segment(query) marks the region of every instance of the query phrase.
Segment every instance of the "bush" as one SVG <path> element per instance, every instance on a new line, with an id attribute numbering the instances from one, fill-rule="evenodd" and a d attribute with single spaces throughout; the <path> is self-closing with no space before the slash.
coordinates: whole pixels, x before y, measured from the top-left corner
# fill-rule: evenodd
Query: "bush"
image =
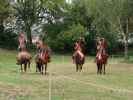
<path id="1" fill-rule="evenodd" d="M 4 30 L 4 28 L 1 24 L 0 29 L 0 48 L 14 49 L 17 48 L 17 34 L 13 32 L 13 30 L 12 29 L 8 29 Z"/>
<path id="2" fill-rule="evenodd" d="M 85 33 L 86 30 L 82 25 L 78 24 L 79 25 L 74 24 L 72 25 L 67 29 L 69 30 L 63 31 L 62 31 L 58 34 L 57 34 L 56 38 L 51 38 L 47 39 L 48 43 L 52 49 L 56 52 L 71 52 L 73 48 L 73 45 L 74 41 L 78 39 L 81 35 L 81 33 Z"/>

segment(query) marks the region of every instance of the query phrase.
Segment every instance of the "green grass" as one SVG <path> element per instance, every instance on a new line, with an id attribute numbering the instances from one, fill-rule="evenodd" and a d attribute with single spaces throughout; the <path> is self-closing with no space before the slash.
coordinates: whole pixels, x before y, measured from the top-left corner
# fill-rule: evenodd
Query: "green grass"
<path id="1" fill-rule="evenodd" d="M 48 66 L 48 70 L 49 74 L 47 76 L 43 76 L 38 73 L 35 73 L 35 69 L 34 58 L 32 62 L 31 70 L 26 73 L 20 73 L 20 67 L 15 64 L 16 63 L 16 59 L 15 59 L 17 52 L 15 51 L 4 50 L 0 50 L 0 100 L 49 100 L 49 96 L 51 97 L 51 100 L 132 100 L 133 96 L 133 64 L 129 64 L 125 62 L 123 62 L 123 58 L 110 58 L 107 66 L 106 75 L 97 75 L 96 72 L 96 66 L 94 62 L 94 57 L 86 57 L 86 62 L 81 73 L 76 73 L 75 70 L 75 66 L 72 62 L 71 57 L 70 55 L 53 55 L 52 57 L 52 61 Z M 49 90 L 50 84 L 49 83 L 51 79 L 51 88 Z M 51 91 L 51 95 L 49 95 L 49 91 L 50 90 Z"/>

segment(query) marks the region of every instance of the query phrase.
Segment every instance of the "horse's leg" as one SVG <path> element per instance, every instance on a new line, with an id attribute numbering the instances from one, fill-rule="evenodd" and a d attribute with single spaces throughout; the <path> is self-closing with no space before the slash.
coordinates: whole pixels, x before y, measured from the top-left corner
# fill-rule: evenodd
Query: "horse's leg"
<path id="1" fill-rule="evenodd" d="M 81 64 L 80 67 L 80 71 L 81 73 L 82 69 L 83 64 Z"/>
<path id="2" fill-rule="evenodd" d="M 26 73 L 27 69 L 27 63 L 25 63 L 24 66 L 24 70 Z"/>
<path id="3" fill-rule="evenodd" d="M 30 64 L 31 64 L 29 60 L 28 65 L 29 70 L 30 68 Z"/>
<path id="4" fill-rule="evenodd" d="M 39 69 L 40 66 L 38 62 L 36 62 L 36 72 L 38 72 L 39 71 L 40 73 L 40 67 Z"/>
<path id="5" fill-rule="evenodd" d="M 76 64 L 76 72 L 78 72 L 78 64 Z"/>
<path id="6" fill-rule="evenodd" d="M 83 65 L 85 61 L 85 56 L 82 61 L 81 67 L 81 71 L 82 71 Z"/>
<path id="7" fill-rule="evenodd" d="M 106 74 L 105 70 L 106 64 L 104 64 L 104 74 Z"/>
<path id="8" fill-rule="evenodd" d="M 23 72 L 23 67 L 21 63 L 21 72 Z"/>
<path id="9" fill-rule="evenodd" d="M 100 74 L 102 74 L 102 63 L 100 63 L 100 69 L 99 67 L 100 71 Z"/>
<path id="10" fill-rule="evenodd" d="M 47 73 L 47 62 L 45 65 L 45 76 Z"/>
<path id="11" fill-rule="evenodd" d="M 41 64 L 39 63 L 37 63 L 37 71 L 38 69 L 41 74 Z"/>
<path id="12" fill-rule="evenodd" d="M 99 74 L 99 64 L 97 62 L 97 74 Z"/>
<path id="13" fill-rule="evenodd" d="M 41 72 L 43 76 L 44 65 L 42 63 L 41 68 Z"/>
<path id="14" fill-rule="evenodd" d="M 81 69 L 82 65 L 79 65 L 79 70 L 81 73 L 82 67 Z"/>

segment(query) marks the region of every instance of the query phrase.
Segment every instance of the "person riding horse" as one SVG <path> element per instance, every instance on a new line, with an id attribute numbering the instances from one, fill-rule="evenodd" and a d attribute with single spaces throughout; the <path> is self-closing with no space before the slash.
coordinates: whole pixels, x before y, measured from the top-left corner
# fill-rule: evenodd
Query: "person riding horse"
<path id="1" fill-rule="evenodd" d="M 101 40 L 102 43 L 101 44 L 103 51 L 103 55 L 106 56 L 107 56 L 107 43 L 105 39 L 103 37 Z"/>
<path id="2" fill-rule="evenodd" d="M 50 62 L 50 54 L 48 50 L 46 49 L 48 49 L 46 45 L 44 44 L 42 40 L 40 40 L 36 42 L 37 52 L 37 56 L 39 59 L 43 59 L 43 55 L 44 56 L 46 56 L 44 58 L 48 58 L 48 62 Z"/>
<path id="3" fill-rule="evenodd" d="M 32 57 L 30 53 L 25 49 L 27 48 L 21 48 L 21 49 L 20 53 L 19 51 L 16 57 L 16 59 L 17 63 L 15 64 L 20 65 L 21 65 L 21 72 L 23 72 L 23 69 L 26 73 L 27 69 L 27 64 L 29 69 L 30 69 L 30 65 Z M 23 67 L 23 65 L 24 65 L 24 66 Z"/>
<path id="4" fill-rule="evenodd" d="M 105 67 L 107 63 L 108 57 L 108 55 L 106 51 L 107 47 L 107 43 L 104 38 L 99 38 L 98 36 L 96 43 L 97 50 L 96 57 L 95 61 L 97 65 L 97 74 L 99 74 L 100 72 L 100 74 L 104 73 L 105 75 Z"/>
<path id="5" fill-rule="evenodd" d="M 82 52 L 81 42 L 82 41 L 78 40 L 74 43 L 74 49 L 73 60 L 74 62 L 74 58 L 76 54 L 79 54 L 82 60 L 84 58 L 84 54 Z"/>
<path id="6" fill-rule="evenodd" d="M 19 43 L 18 50 L 21 51 L 24 49 L 25 49 L 25 44 L 26 40 L 23 32 L 20 32 L 18 36 L 18 41 Z"/>
<path id="7" fill-rule="evenodd" d="M 96 59 L 101 56 L 100 55 L 104 57 L 108 56 L 107 52 L 106 52 L 106 49 L 107 49 L 107 44 L 104 38 L 100 38 L 98 37 L 96 42 L 96 49 L 97 49 L 97 53 L 96 53 Z M 102 55 L 101 54 L 102 54 Z"/>
<path id="8" fill-rule="evenodd" d="M 82 48 L 82 52 L 85 56 L 85 41 L 84 37 L 80 37 L 79 39 L 81 48 Z"/>
<path id="9" fill-rule="evenodd" d="M 45 74 L 46 76 L 47 68 L 47 63 L 50 62 L 50 55 L 48 47 L 47 48 L 46 44 L 44 44 L 42 40 L 38 40 L 36 43 L 37 49 L 37 54 L 35 59 L 36 61 L 36 72 L 38 72 L 38 71 L 43 74 L 44 64 L 45 66 Z"/>
<path id="10" fill-rule="evenodd" d="M 79 39 L 75 42 L 74 47 L 74 52 L 72 57 L 73 61 L 73 62 L 76 66 L 76 72 L 79 72 L 77 71 L 81 72 L 82 70 L 83 65 L 85 61 L 85 56 L 83 52 L 84 47 L 83 49 L 84 44 L 81 44 L 84 42 L 80 40 L 82 39 Z"/>

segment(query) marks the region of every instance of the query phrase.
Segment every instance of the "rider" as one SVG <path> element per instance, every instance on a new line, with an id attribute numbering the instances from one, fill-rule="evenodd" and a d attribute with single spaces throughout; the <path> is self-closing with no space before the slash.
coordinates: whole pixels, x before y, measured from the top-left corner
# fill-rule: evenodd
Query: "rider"
<path id="1" fill-rule="evenodd" d="M 101 39 L 102 43 L 101 45 L 103 50 L 103 55 L 106 55 L 107 43 L 104 38 Z"/>
<path id="2" fill-rule="evenodd" d="M 97 37 L 96 40 L 96 48 L 97 52 L 96 50 L 97 53 L 100 47 L 100 37 Z"/>
<path id="3" fill-rule="evenodd" d="M 74 45 L 74 49 L 73 60 L 74 60 L 75 55 L 78 53 L 80 56 L 82 60 L 84 58 L 84 54 L 82 53 L 81 42 L 80 40 L 77 40 Z"/>
<path id="4" fill-rule="evenodd" d="M 97 40 L 97 51 L 96 58 L 99 57 L 100 53 L 101 55 L 102 49 L 102 40 L 100 39 L 101 40 Z"/>
<path id="5" fill-rule="evenodd" d="M 96 45 L 97 49 L 96 60 L 98 56 L 99 58 L 101 54 L 104 56 L 108 56 L 106 52 L 107 46 L 107 44 L 104 38 L 100 38 L 98 37 Z"/>
<path id="6" fill-rule="evenodd" d="M 80 45 L 82 49 L 82 53 L 85 54 L 85 41 L 84 37 L 80 37 L 79 42 L 80 40 Z"/>
<path id="7" fill-rule="evenodd" d="M 47 47 L 43 42 L 42 40 L 38 40 L 36 43 L 37 49 L 37 57 L 40 57 L 38 58 L 43 59 L 43 55 L 45 54 L 45 57 L 48 57 L 48 62 L 50 62 L 50 55 L 47 49 Z"/>
<path id="8" fill-rule="evenodd" d="M 25 44 L 26 40 L 23 32 L 20 32 L 18 36 L 18 41 L 19 43 L 18 50 L 21 51 L 24 49 L 25 49 Z"/>

